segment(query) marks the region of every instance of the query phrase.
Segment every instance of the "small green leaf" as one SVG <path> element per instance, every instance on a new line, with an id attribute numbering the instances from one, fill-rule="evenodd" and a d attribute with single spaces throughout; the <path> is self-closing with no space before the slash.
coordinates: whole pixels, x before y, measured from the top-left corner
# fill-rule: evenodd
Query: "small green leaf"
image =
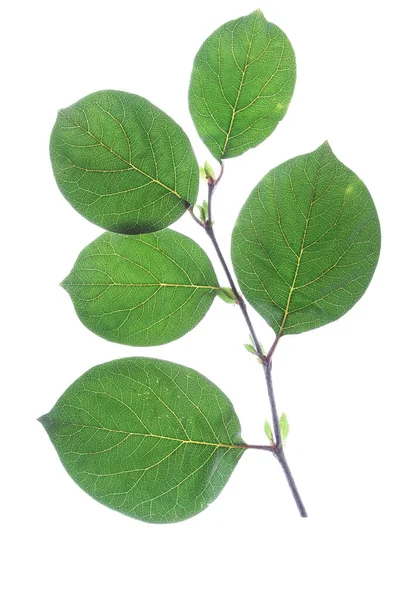
<path id="1" fill-rule="evenodd" d="M 237 300 L 236 296 L 231 288 L 219 288 L 217 291 L 217 295 L 228 304 L 237 304 Z"/>
<path id="2" fill-rule="evenodd" d="M 201 178 L 205 181 L 207 181 L 207 178 L 204 167 L 200 166 L 199 169 L 200 174 Z"/>
<path id="3" fill-rule="evenodd" d="M 147 346 L 167 343 L 180 337 L 189 331 L 204 317 L 220 289 L 212 264 L 203 250 L 191 239 L 174 231 L 166 229 L 159 232 L 133 236 L 110 233 L 104 233 L 81 252 L 71 272 L 62 284 L 70 295 L 80 319 L 90 330 L 108 340 L 130 345 Z"/>
<path id="4" fill-rule="evenodd" d="M 237 156 L 261 143 L 272 133 L 285 114 L 292 96 L 296 77 L 295 56 L 288 38 L 278 27 L 266 21 L 261 11 L 257 10 L 249 15 L 229 22 L 218 29 L 204 42 L 195 58 L 189 90 L 189 105 L 193 121 L 200 136 L 215 158 L 219 160 Z"/>
<path id="5" fill-rule="evenodd" d="M 289 425 L 286 414 L 284 413 L 283 412 L 280 418 L 280 428 L 282 439 L 283 442 L 287 439 L 289 432 Z"/>
<path id="6" fill-rule="evenodd" d="M 208 205 L 206 201 L 204 199 L 202 203 L 203 204 L 197 204 L 196 207 L 197 208 L 199 212 L 200 219 L 204 224 L 208 219 Z"/>
<path id="7" fill-rule="evenodd" d="M 204 210 L 205 220 L 208 220 L 209 213 L 208 210 L 208 205 L 207 201 L 203 200 L 202 204 L 203 212 Z"/>
<path id="8" fill-rule="evenodd" d="M 174 522 L 189 518 L 203 510 L 219 495 L 244 451 L 239 421 L 229 400 L 213 383 L 194 370 L 172 363 L 149 358 L 125 358 L 94 367 L 73 383 L 60 398 L 51 411 L 40 419 L 68 473 L 81 488 L 104 505 L 141 520 L 154 523 Z"/>
<path id="9" fill-rule="evenodd" d="M 263 345 L 263 344 L 260 343 L 260 347 L 263 354 L 264 355 L 266 355 L 267 354 Z M 251 335 L 249 335 L 249 336 L 251 343 L 255 349 L 255 343 Z M 256 350 L 257 354 L 259 353 Z"/>
<path id="10" fill-rule="evenodd" d="M 278 335 L 301 333 L 334 321 L 349 311 L 361 297 L 369 285 L 378 260 L 380 248 L 380 226 L 374 203 L 364 183 L 349 169 L 336 158 L 328 144 L 324 143 L 314 152 L 291 159 L 269 172 L 254 189 L 241 211 L 234 229 L 232 241 L 232 262 L 242 290 L 249 302 L 267 321 Z"/>
<path id="11" fill-rule="evenodd" d="M 200 220 L 204 223 L 206 220 L 206 215 L 204 209 L 202 205 L 196 205 L 198 209 L 199 213 Z"/>
<path id="12" fill-rule="evenodd" d="M 204 172 L 207 179 L 208 180 L 215 181 L 216 177 L 212 167 L 211 167 L 210 163 L 206 161 L 204 167 Z"/>
<path id="13" fill-rule="evenodd" d="M 244 344 L 244 346 L 248 352 L 249 352 L 254 355 L 258 355 L 258 353 L 257 351 L 252 344 Z"/>
<path id="14" fill-rule="evenodd" d="M 190 142 L 180 126 L 162 111 L 142 97 L 124 92 L 107 90 L 97 92 L 85 97 L 66 109 L 60 110 L 51 136 L 50 151 L 55 178 L 62 193 L 77 211 L 89 220 L 106 229 L 121 233 L 141 233 L 163 229 L 178 219 L 185 211 L 189 204 L 194 205 L 197 197 L 199 180 L 197 163 Z"/>
<path id="15" fill-rule="evenodd" d="M 267 419 L 264 424 L 264 430 L 267 436 L 271 443 L 273 443 L 274 442 L 272 430 L 270 423 L 269 423 Z"/>

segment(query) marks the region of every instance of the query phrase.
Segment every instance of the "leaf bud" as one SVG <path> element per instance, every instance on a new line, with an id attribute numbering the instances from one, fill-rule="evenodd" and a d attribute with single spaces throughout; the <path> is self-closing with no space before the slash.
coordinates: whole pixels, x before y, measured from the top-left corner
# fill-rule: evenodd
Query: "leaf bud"
<path id="1" fill-rule="evenodd" d="M 209 182 L 215 182 L 216 180 L 215 174 L 210 164 L 209 164 L 207 160 L 204 165 L 204 172 L 206 177 Z"/>
<path id="2" fill-rule="evenodd" d="M 267 419 L 264 424 L 264 430 L 267 436 L 271 443 L 273 443 L 273 438 L 272 429 L 270 424 Z"/>
<path id="3" fill-rule="evenodd" d="M 228 304 L 236 304 L 237 300 L 236 296 L 231 288 L 219 288 L 217 291 L 217 295 Z"/>

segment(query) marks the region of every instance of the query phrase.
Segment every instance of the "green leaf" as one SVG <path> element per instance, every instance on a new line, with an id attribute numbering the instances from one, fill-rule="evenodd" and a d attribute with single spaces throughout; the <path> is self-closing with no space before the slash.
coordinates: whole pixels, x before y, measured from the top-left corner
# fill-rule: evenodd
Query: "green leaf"
<path id="1" fill-rule="evenodd" d="M 203 204 L 197 204 L 196 207 L 198 210 L 200 219 L 204 224 L 208 219 L 208 204 L 204 199 L 202 203 Z"/>
<path id="2" fill-rule="evenodd" d="M 239 421 L 229 400 L 214 384 L 194 370 L 172 363 L 149 358 L 125 358 L 94 367 L 73 383 L 61 397 L 50 412 L 40 419 L 69 474 L 80 487 L 98 501 L 129 516 L 153 523 L 176 522 L 190 517 L 203 510 L 219 495 L 244 451 Z"/>
<path id="3" fill-rule="evenodd" d="M 205 208 L 201 205 L 196 205 L 198 209 L 199 213 L 199 217 L 201 222 L 205 223 L 206 221 L 206 215 L 204 209 Z"/>
<path id="4" fill-rule="evenodd" d="M 208 204 L 206 200 L 203 200 L 202 205 L 202 207 L 204 215 L 204 221 L 207 221 L 209 217 L 209 215 Z"/>
<path id="5" fill-rule="evenodd" d="M 273 443 L 274 442 L 272 430 L 270 423 L 266 420 L 264 424 L 264 430 L 267 436 L 271 443 Z"/>
<path id="6" fill-rule="evenodd" d="M 216 179 L 214 171 L 212 167 L 208 161 L 206 161 L 204 165 L 204 173 L 207 179 L 208 180 L 215 181 Z"/>
<path id="7" fill-rule="evenodd" d="M 189 105 L 192 118 L 200 136 L 215 158 L 219 160 L 237 156 L 263 142 L 274 130 L 286 112 L 293 93 L 296 75 L 295 58 L 291 44 L 285 34 L 276 26 L 266 21 L 261 11 L 257 10 L 249 15 L 227 23 L 218 29 L 204 42 L 195 58 L 189 92 Z"/>
<path id="8" fill-rule="evenodd" d="M 378 260 L 380 247 L 380 231 L 378 218 L 372 198 L 362 181 L 335 157 L 327 142 L 315 151 L 290 160 L 270 171 L 254 189 L 240 213 L 233 233 L 232 248 L 232 261 L 243 293 L 256 310 L 265 318 L 278 335 L 299 333 L 319 327 L 337 319 L 347 312 L 361 297 L 370 283 Z"/>
<path id="9" fill-rule="evenodd" d="M 210 260 L 202 249 L 191 239 L 174 231 L 168 229 L 158 232 L 133 236 L 110 233 L 104 233 L 81 252 L 71 272 L 62 284 L 71 296 L 79 318 L 93 332 L 111 341 L 138 346 L 158 345 L 177 339 L 192 329 L 206 314 L 219 290 L 218 282 Z"/>
<path id="10" fill-rule="evenodd" d="M 282 413 L 281 417 L 280 418 L 280 428 L 282 439 L 283 442 L 287 439 L 289 432 L 289 425 L 287 417 L 285 413 Z"/>
<path id="11" fill-rule="evenodd" d="M 124 92 L 107 90 L 97 92 L 85 97 L 66 109 L 60 110 L 51 136 L 50 151 L 55 178 L 62 193 L 75 209 L 89 220 L 106 229 L 121 233 L 141 233 L 163 229 L 178 219 L 185 211 L 189 203 L 194 205 L 197 196 L 199 180 L 198 165 L 188 138 L 179 125 L 159 109 L 142 97 Z"/>
<path id="12" fill-rule="evenodd" d="M 244 344 L 245 349 L 250 353 L 258 356 L 258 352 L 257 351 L 252 344 L 245 343 L 247 344 Z"/>
<path id="13" fill-rule="evenodd" d="M 237 304 L 237 298 L 232 289 L 230 288 L 225 287 L 223 288 L 219 288 L 217 292 L 217 295 L 228 304 Z"/>

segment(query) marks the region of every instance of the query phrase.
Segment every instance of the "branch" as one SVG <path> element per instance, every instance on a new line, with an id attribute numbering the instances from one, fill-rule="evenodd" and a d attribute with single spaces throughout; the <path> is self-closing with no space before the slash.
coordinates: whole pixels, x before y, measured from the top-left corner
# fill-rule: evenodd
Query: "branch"
<path id="1" fill-rule="evenodd" d="M 246 304 L 240 293 L 222 253 L 215 235 L 212 220 L 212 200 L 215 189 L 223 174 L 223 163 L 221 163 L 221 170 L 217 179 L 208 178 L 208 218 L 204 223 L 198 219 L 193 213 L 193 207 L 189 208 L 192 217 L 204 228 L 214 247 L 218 257 L 247 325 L 256 350 L 263 366 L 268 392 L 269 400 L 272 416 L 275 444 L 271 446 L 246 446 L 244 447 L 263 449 L 271 451 L 277 459 L 283 470 L 301 516 L 307 518 L 307 513 L 299 493 L 284 453 L 283 444 L 278 415 L 273 388 L 271 372 L 272 366 L 272 357 L 280 338 L 279 333 L 277 336 L 267 355 L 265 355 L 256 333 L 248 312 Z"/>

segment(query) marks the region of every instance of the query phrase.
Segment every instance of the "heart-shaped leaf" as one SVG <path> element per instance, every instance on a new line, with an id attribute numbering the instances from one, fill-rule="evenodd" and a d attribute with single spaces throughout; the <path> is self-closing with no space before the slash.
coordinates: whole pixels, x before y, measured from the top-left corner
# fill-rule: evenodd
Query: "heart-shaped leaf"
<path id="1" fill-rule="evenodd" d="M 138 346 L 158 345 L 175 340 L 189 331 L 204 317 L 220 288 L 212 265 L 207 255 L 193 240 L 177 232 L 168 229 L 158 232 L 133 236 L 110 233 L 104 233 L 81 252 L 70 274 L 62 284 L 73 300 L 79 318 L 93 332 L 111 341 Z"/>
<path id="2" fill-rule="evenodd" d="M 233 233 L 232 248 L 232 260 L 242 291 L 253 306 L 268 322 L 278 335 L 303 332 L 326 324 L 342 316 L 356 303 L 368 287 L 378 260 L 380 248 L 380 230 L 378 218 L 372 198 L 362 181 L 335 157 L 327 142 L 314 152 L 289 160 L 268 173 L 254 189 L 240 213 Z"/>
<path id="3" fill-rule="evenodd" d="M 218 29 L 204 42 L 195 58 L 189 92 L 189 104 L 192 118 L 200 136 L 213 155 L 219 160 L 237 156 L 261 143 L 272 133 L 286 112 L 293 93 L 296 75 L 295 56 L 291 45 L 285 34 L 276 26 L 266 21 L 261 11 L 257 10 L 249 15 L 227 23 Z"/>
<path id="4" fill-rule="evenodd" d="M 55 178 L 62 193 L 75 209 L 89 220 L 106 229 L 122 233 L 140 233 L 163 229 L 178 219 L 185 211 L 189 203 L 194 205 L 197 197 L 199 178 L 198 166 L 190 143 L 185 133 L 169 116 L 142 97 L 119 91 L 99 91 L 83 98 L 68 108 L 60 110 L 51 136 L 50 151 Z"/>
<path id="5" fill-rule="evenodd" d="M 219 495 L 244 451 L 238 419 L 228 398 L 214 384 L 194 370 L 173 363 L 147 358 L 128 358 L 111 362 L 92 368 L 71 385 L 48 414 L 40 419 L 57 451 L 65 468 L 79 486 L 98 501 L 125 514 L 148 522 L 163 523 L 179 521 L 190 517 L 203 510 Z"/>

